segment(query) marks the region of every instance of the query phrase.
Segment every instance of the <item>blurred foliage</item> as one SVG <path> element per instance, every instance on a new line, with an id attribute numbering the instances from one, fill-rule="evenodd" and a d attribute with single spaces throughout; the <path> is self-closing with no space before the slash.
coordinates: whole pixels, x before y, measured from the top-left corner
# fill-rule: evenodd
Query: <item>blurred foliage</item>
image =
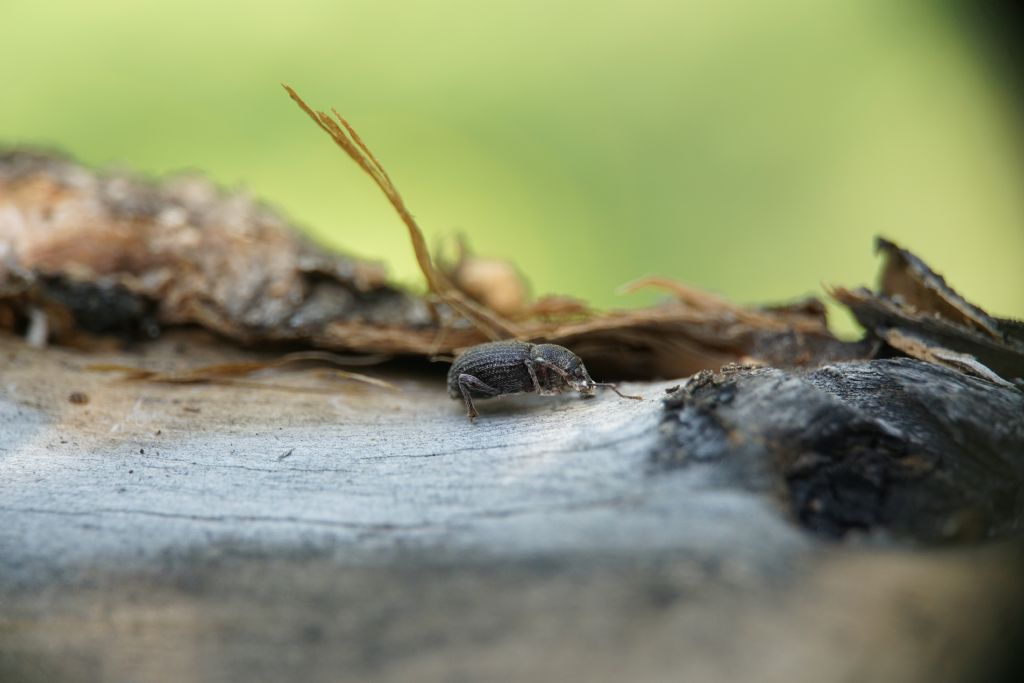
<path id="1" fill-rule="evenodd" d="M 432 241 L 462 230 L 478 252 L 516 260 L 539 292 L 578 294 L 604 307 L 649 303 L 651 295 L 617 296 L 616 286 L 644 274 L 664 274 L 752 303 L 820 293 L 820 283 L 869 284 L 876 274 L 871 237 L 880 232 L 917 251 L 966 295 L 996 313 L 1024 317 L 1024 160 L 1013 98 L 944 5 L 919 1 L 630 2 L 305 0 L 239 3 L 4 0 L 0 5 L 1 141 L 58 147 L 91 164 L 120 164 L 159 174 L 191 167 L 275 204 L 322 241 L 360 255 L 385 260 L 401 281 L 420 283 L 405 231 L 377 189 L 290 101 L 277 83 L 288 82 L 320 109 L 333 105 L 353 123 L 381 159 Z"/>

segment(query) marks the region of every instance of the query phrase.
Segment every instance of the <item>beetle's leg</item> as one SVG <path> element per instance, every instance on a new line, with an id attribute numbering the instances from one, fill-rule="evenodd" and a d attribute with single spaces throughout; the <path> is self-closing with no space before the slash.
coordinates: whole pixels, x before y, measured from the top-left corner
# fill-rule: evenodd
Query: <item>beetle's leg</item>
<path id="1" fill-rule="evenodd" d="M 556 373 L 569 385 L 571 379 L 569 373 L 551 362 L 541 359 L 536 359 L 531 362 L 537 365 L 544 367 Z M 532 369 L 531 370 L 531 377 L 534 377 Z M 530 361 L 526 362 L 530 364 Z"/>
<path id="2" fill-rule="evenodd" d="M 486 384 L 474 376 L 462 372 L 458 377 L 457 381 L 467 409 L 468 418 L 472 421 L 479 415 L 471 399 L 470 391 L 473 390 L 492 396 L 498 395 L 502 392 Z"/>
<path id="3" fill-rule="evenodd" d="M 541 361 L 535 361 L 532 359 L 527 359 L 523 362 L 525 364 L 534 387 L 534 391 L 539 395 L 543 396 L 550 395 L 557 395 L 559 392 L 555 389 L 544 389 L 541 385 L 538 378 L 536 370 L 536 365 L 541 364 L 545 364 Z"/>

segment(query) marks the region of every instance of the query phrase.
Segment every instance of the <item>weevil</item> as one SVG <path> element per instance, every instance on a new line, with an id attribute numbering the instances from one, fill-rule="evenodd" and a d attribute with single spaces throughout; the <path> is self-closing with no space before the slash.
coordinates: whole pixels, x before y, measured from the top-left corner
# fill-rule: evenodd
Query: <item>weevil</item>
<path id="1" fill-rule="evenodd" d="M 518 341 L 500 341 L 477 345 L 466 350 L 454 360 L 446 378 L 450 398 L 464 400 L 469 419 L 473 421 L 479 415 L 473 403 L 473 398 L 487 398 L 503 395 L 534 392 L 540 395 L 555 395 L 569 389 L 585 395 L 593 395 L 598 387 L 607 387 L 623 398 L 642 400 L 639 396 L 623 395 L 613 384 L 596 382 L 590 376 L 581 359 L 567 348 L 553 344 L 535 344 Z"/>

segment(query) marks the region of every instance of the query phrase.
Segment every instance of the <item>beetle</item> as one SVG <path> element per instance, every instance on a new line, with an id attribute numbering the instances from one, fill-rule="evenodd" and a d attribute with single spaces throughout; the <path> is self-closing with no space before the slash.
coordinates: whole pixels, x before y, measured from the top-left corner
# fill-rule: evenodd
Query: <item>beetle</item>
<path id="1" fill-rule="evenodd" d="M 503 395 L 535 392 L 539 395 L 554 395 L 570 389 L 585 395 L 593 395 L 598 387 L 608 387 L 624 398 L 643 400 L 638 396 L 623 395 L 613 384 L 596 382 L 591 378 L 581 359 L 567 348 L 553 344 L 536 344 L 512 340 L 480 344 L 469 348 L 455 359 L 447 374 L 447 387 L 450 398 L 464 400 L 469 419 L 473 421 L 479 415 L 473 403 L 473 398 L 487 398 Z"/>

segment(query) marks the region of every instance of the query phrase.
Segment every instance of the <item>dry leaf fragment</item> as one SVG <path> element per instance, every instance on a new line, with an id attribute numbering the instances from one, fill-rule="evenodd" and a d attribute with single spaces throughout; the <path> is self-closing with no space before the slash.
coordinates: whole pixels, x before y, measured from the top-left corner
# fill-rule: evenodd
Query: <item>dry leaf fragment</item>
<path id="1" fill-rule="evenodd" d="M 853 290 L 837 287 L 830 291 L 835 299 L 849 308 L 858 322 L 881 339 L 885 339 L 893 331 L 918 339 L 927 346 L 944 349 L 956 353 L 967 354 L 1006 380 L 1024 376 L 1024 344 L 1011 340 L 1001 341 L 976 328 L 957 323 L 932 313 L 918 311 L 887 297 L 876 295 L 864 288 Z"/>
<path id="2" fill-rule="evenodd" d="M 459 235 L 457 241 L 457 257 L 454 263 L 448 263 L 439 256 L 437 263 L 441 271 L 447 275 L 454 286 L 474 300 L 509 320 L 522 318 L 527 309 L 529 301 L 529 289 L 526 281 L 519 269 L 510 261 L 502 259 L 483 257 L 471 252 L 464 236 Z"/>
<path id="3" fill-rule="evenodd" d="M 959 323 L 985 332 L 997 339 L 1001 339 L 1003 335 L 997 320 L 966 300 L 950 287 L 942 276 L 932 271 L 925 262 L 909 251 L 882 237 L 877 237 L 876 250 L 884 255 L 884 261 L 879 280 L 880 293 L 891 298 L 899 297 L 905 304 L 918 311 L 933 313 L 953 322 Z"/>
<path id="4" fill-rule="evenodd" d="M 884 255 L 879 294 L 863 288 L 851 289 L 836 287 L 829 292 L 838 301 L 848 307 L 861 325 L 892 348 L 913 357 L 943 365 L 1000 383 L 1024 377 L 1024 323 L 994 318 L 958 294 L 920 258 L 886 239 L 878 238 L 875 247 Z"/>
<path id="5" fill-rule="evenodd" d="M 1016 388 L 1016 385 L 1003 379 L 970 354 L 956 352 L 942 347 L 930 345 L 926 340 L 916 337 L 909 333 L 896 329 L 888 329 L 880 331 L 886 343 L 909 356 L 954 369 L 967 374 L 982 378 L 995 384 L 1009 388 Z"/>

